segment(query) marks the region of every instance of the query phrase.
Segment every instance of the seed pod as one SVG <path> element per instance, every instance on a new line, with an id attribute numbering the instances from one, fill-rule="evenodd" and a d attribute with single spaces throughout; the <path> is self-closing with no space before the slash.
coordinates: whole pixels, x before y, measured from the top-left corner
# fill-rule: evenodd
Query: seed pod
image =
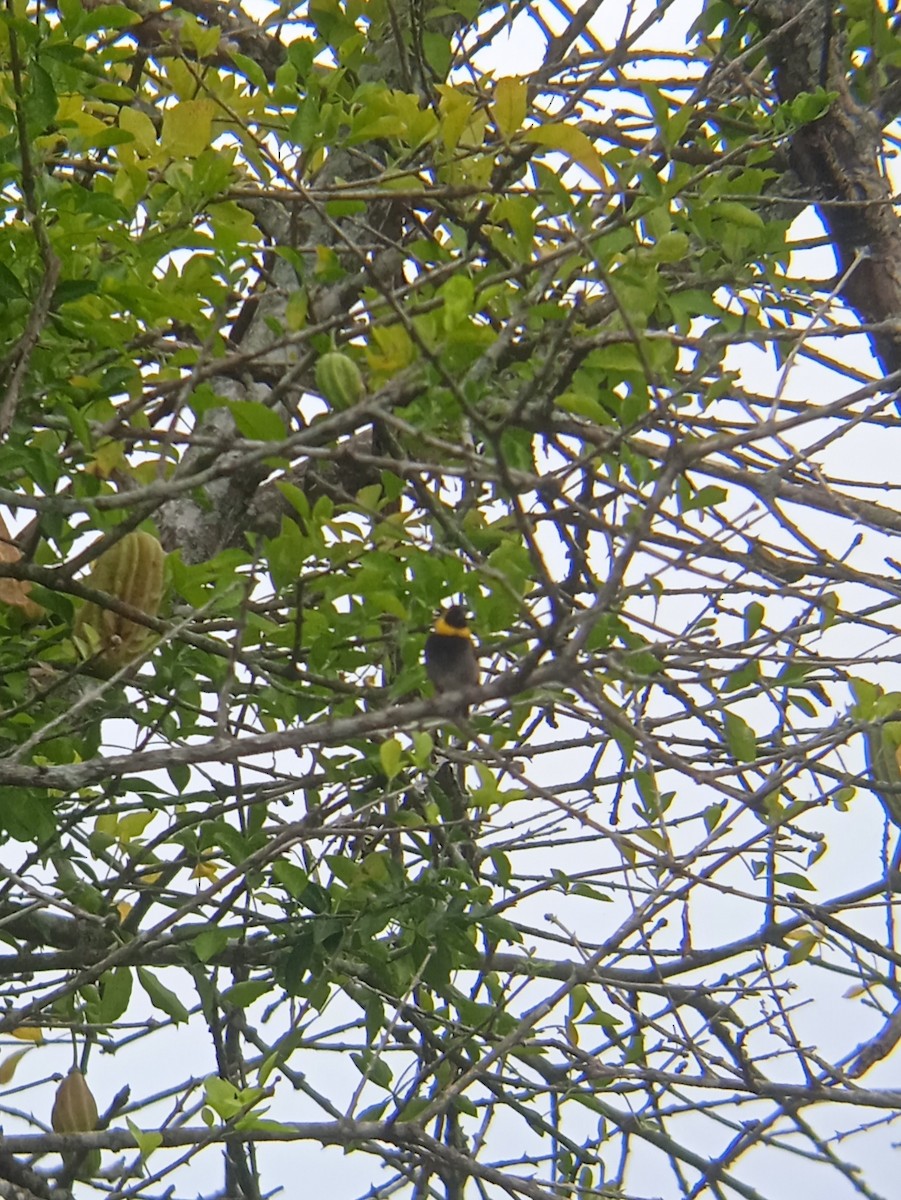
<path id="1" fill-rule="evenodd" d="M 165 554 L 158 540 L 150 534 L 138 531 L 129 533 L 98 558 L 93 565 L 87 584 L 116 598 L 150 616 L 157 615 L 163 594 Z M 113 673 L 141 656 L 153 637 L 151 630 L 94 603 L 85 603 L 77 615 L 73 633 L 81 641 L 88 655 L 96 656 L 94 660 L 99 669 Z"/>
<path id="2" fill-rule="evenodd" d="M 339 407 L 348 407 L 358 402 L 364 393 L 364 387 L 362 377 L 358 367 L 351 359 L 339 352 L 329 352 L 319 357 L 315 369 L 315 380 L 317 388 L 327 400 Z"/>
<path id="3" fill-rule="evenodd" d="M 54 1132 L 63 1133 L 89 1132 L 97 1128 L 98 1112 L 96 1102 L 86 1082 L 84 1075 L 74 1067 L 58 1086 L 51 1114 L 51 1125 Z"/>

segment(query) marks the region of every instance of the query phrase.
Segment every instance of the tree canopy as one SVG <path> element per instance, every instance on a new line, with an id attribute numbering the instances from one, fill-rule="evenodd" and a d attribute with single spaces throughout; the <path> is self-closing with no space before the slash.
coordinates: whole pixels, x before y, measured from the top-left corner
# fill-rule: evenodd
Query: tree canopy
<path id="1" fill-rule="evenodd" d="M 889 1061 L 901 1034 L 901 989 L 893 922 L 901 800 L 898 504 L 901 240 L 897 209 L 901 45 L 894 5 L 796 0 L 690 3 L 314 0 L 297 5 L 6 0 L 0 19 L 0 952 L 2 964 L 0 1197 L 215 1195 L 250 1200 L 307 1187 L 349 1197 L 781 1197 L 825 1184 L 830 1197 L 888 1194 L 900 1096 Z M 423 644 L 436 612 L 455 602 L 469 612 L 479 651 L 481 686 L 435 695 L 422 668 Z"/>

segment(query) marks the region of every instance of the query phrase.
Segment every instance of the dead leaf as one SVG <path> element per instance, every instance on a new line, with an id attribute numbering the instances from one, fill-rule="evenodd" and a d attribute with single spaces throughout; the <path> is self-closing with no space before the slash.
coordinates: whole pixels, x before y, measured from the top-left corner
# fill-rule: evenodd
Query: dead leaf
<path id="1" fill-rule="evenodd" d="M 45 609 L 30 598 L 31 582 L 7 578 L 0 578 L 0 602 L 21 609 L 28 620 L 37 620 L 45 614 Z M 6 523 L 0 514 L 0 563 L 16 563 L 22 558 L 21 552 L 14 543 Z"/>

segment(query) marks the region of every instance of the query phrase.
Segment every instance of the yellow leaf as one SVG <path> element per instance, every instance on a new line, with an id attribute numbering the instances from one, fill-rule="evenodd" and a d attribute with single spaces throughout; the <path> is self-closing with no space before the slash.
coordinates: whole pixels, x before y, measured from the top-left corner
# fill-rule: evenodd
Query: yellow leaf
<path id="1" fill-rule="evenodd" d="M 129 107 L 122 107 L 119 112 L 119 124 L 122 129 L 132 135 L 137 146 L 141 151 L 143 156 L 153 155 L 157 149 L 157 140 L 156 131 L 153 123 L 147 114 Z"/>
<path id="2" fill-rule="evenodd" d="M 340 269 L 340 261 L 334 250 L 321 244 L 317 244 L 315 252 L 316 257 L 315 272 L 318 276 L 327 275 Z"/>
<path id="3" fill-rule="evenodd" d="M 507 76 L 498 80 L 495 86 L 492 107 L 492 115 L 499 132 L 505 140 L 509 140 L 523 125 L 527 108 L 527 86 L 524 80 L 515 76 Z"/>
<path id="4" fill-rule="evenodd" d="M 206 99 L 194 99 L 180 102 L 164 111 L 161 143 L 164 151 L 175 158 L 194 158 L 207 149 L 212 139 L 212 121 L 215 110 L 214 101 Z"/>
<path id="5" fill-rule="evenodd" d="M 59 104 L 55 122 L 65 134 L 74 128 L 79 136 L 90 141 L 101 134 L 105 134 L 108 128 L 106 123 L 85 109 L 85 102 L 82 96 L 74 94 L 59 96 Z"/>
<path id="6" fill-rule="evenodd" d="M 607 179 L 603 162 L 590 139 L 580 130 L 570 124 L 549 124 L 527 130 L 526 139 L 549 149 L 557 151 L 573 161 L 600 184 L 606 185 Z"/>
<path id="7" fill-rule="evenodd" d="M 112 440 L 108 440 L 96 448 L 92 460 L 84 469 L 85 473 L 107 480 L 114 472 L 127 464 L 124 452 L 124 443 Z"/>
<path id="8" fill-rule="evenodd" d="M 303 328 L 307 322 L 309 299 L 307 292 L 301 288 L 297 288 L 288 298 L 285 313 L 285 323 L 289 332 L 296 332 Z"/>
<path id="9" fill-rule="evenodd" d="M 156 814 L 151 812 L 141 811 L 123 816 L 118 824 L 117 834 L 120 841 L 124 844 L 142 833 L 147 826 L 154 818 Z"/>
<path id="10" fill-rule="evenodd" d="M 485 139 L 485 131 L 489 121 L 488 113 L 483 109 L 479 108 L 473 112 L 461 135 L 460 141 L 465 146 L 477 149 L 483 146 Z M 490 160 L 493 166 L 495 162 L 492 155 Z"/>
<path id="11" fill-rule="evenodd" d="M 659 851 L 663 852 L 667 850 L 665 840 L 661 834 L 655 829 L 644 828 L 635 830 L 633 835 L 648 843 Z"/>
<path id="12" fill-rule="evenodd" d="M 205 861 L 197 864 L 193 870 L 190 877 L 192 879 L 204 879 L 213 881 L 217 878 L 220 868 L 219 864 L 212 861 Z"/>
<path id="13" fill-rule="evenodd" d="M 19 1051 L 12 1053 L 0 1062 L 0 1085 L 5 1085 L 11 1082 L 14 1076 L 16 1068 L 20 1060 L 28 1053 L 31 1047 L 27 1047 Z"/>
<path id="14" fill-rule="evenodd" d="M 146 191 L 149 177 L 148 171 L 145 167 L 136 165 L 134 146 L 130 144 L 123 144 L 115 148 L 121 163 L 113 178 L 113 195 L 119 200 L 127 205 L 137 204 Z M 150 165 L 152 160 L 148 158 L 142 161 Z"/>
<path id="15" fill-rule="evenodd" d="M 121 901 L 115 905 L 121 925 L 125 922 L 133 909 L 133 905 L 126 901 Z"/>
<path id="16" fill-rule="evenodd" d="M 446 150 L 453 151 L 457 146 L 463 131 L 466 127 L 476 102 L 475 97 L 457 88 L 447 85 L 442 85 L 438 88 L 440 95 L 439 107 L 441 136 Z"/>
<path id="17" fill-rule="evenodd" d="M 377 344 L 378 350 L 368 346 L 366 352 L 369 365 L 374 372 L 387 376 L 392 376 L 405 368 L 413 361 L 415 354 L 413 343 L 405 328 L 401 324 L 387 327 L 375 326 L 372 331 L 373 341 Z"/>
<path id="18" fill-rule="evenodd" d="M 94 828 L 96 833 L 109 837 L 115 837 L 117 828 L 118 819 L 115 814 L 107 813 L 96 818 Z"/>
<path id="19" fill-rule="evenodd" d="M 24 1025 L 11 1031 L 11 1036 L 19 1040 L 39 1044 L 43 1043 L 43 1032 L 41 1028 L 36 1026 Z"/>

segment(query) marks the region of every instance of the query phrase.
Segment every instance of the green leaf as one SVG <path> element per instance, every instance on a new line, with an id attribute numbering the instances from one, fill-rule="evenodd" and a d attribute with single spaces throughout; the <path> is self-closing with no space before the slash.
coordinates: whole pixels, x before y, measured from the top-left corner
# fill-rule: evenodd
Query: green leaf
<path id="1" fill-rule="evenodd" d="M 630 1065 L 634 1064 L 645 1065 L 646 1060 L 645 1037 L 643 1033 L 638 1033 L 631 1038 L 627 1044 L 624 1060 L 626 1064 Z"/>
<path id="2" fill-rule="evenodd" d="M 0 301 L 6 302 L 24 297 L 25 293 L 16 275 L 4 264 L 0 262 Z"/>
<path id="3" fill-rule="evenodd" d="M 828 92 L 822 88 L 818 88 L 811 92 L 800 92 L 792 98 L 788 106 L 793 120 L 800 124 L 806 124 L 817 120 L 827 112 L 833 102 L 838 97 L 838 92 Z"/>
<path id="4" fill-rule="evenodd" d="M 397 1120 L 401 1122 L 415 1122 L 421 1113 L 422 1113 L 431 1106 L 431 1101 L 428 1097 L 422 1096 L 413 1096 L 403 1107 L 397 1117 Z"/>
<path id="5" fill-rule="evenodd" d="M 272 871 L 273 877 L 282 884 L 294 899 L 299 899 L 303 894 L 309 883 L 309 877 L 306 871 L 295 864 L 285 859 L 280 859 L 273 864 Z"/>
<path id="6" fill-rule="evenodd" d="M 660 796 L 654 771 L 649 767 L 636 770 L 634 777 L 636 786 L 646 811 L 653 816 L 659 815 Z"/>
<path id="7" fill-rule="evenodd" d="M 372 1105 L 361 1111 L 356 1118 L 358 1122 L 377 1121 L 381 1120 L 390 1102 L 390 1098 L 387 1098 L 382 1101 Z"/>
<path id="8" fill-rule="evenodd" d="M 228 936 L 225 931 L 219 928 L 213 927 L 204 930 L 194 938 L 191 945 L 200 963 L 207 963 L 222 952 L 228 944 Z"/>
<path id="9" fill-rule="evenodd" d="M 190 785 L 191 775 L 191 769 L 187 764 L 179 763 L 172 763 L 167 766 L 167 773 L 177 793 L 181 795 L 188 791 Z"/>
<path id="10" fill-rule="evenodd" d="M 744 204 L 737 201 L 712 201 L 708 206 L 708 211 L 711 216 L 718 219 L 740 227 L 756 230 L 762 230 L 766 227 L 763 219 L 757 211 Z"/>
<path id="11" fill-rule="evenodd" d="M 470 320 L 473 314 L 475 305 L 475 290 L 473 282 L 467 274 L 457 273 L 441 288 L 441 296 L 445 305 L 443 319 L 446 330 L 451 330 L 461 324 Z"/>
<path id="12" fill-rule="evenodd" d="M 267 89 L 268 83 L 264 70 L 254 59 L 231 49 L 229 57 L 234 64 L 254 86 L 262 90 Z"/>
<path id="13" fill-rule="evenodd" d="M 249 980 L 237 983 L 227 989 L 222 996 L 223 1001 L 234 1008 L 245 1008 L 272 990 L 272 986 L 270 982 L 263 980 Z"/>
<path id="14" fill-rule="evenodd" d="M 309 500 L 304 492 L 294 484 L 286 481 L 277 481 L 276 485 L 279 491 L 292 506 L 299 515 L 305 519 L 309 518 L 311 510 Z"/>
<path id="15" fill-rule="evenodd" d="M 289 297 L 285 309 L 285 327 L 290 332 L 296 332 L 302 329 L 306 325 L 309 307 L 309 295 L 303 288 L 297 288 Z"/>
<path id="16" fill-rule="evenodd" d="M 146 1162 L 149 1157 L 163 1142 L 163 1135 L 158 1131 L 143 1131 L 126 1115 L 126 1123 L 137 1145 L 142 1163 Z"/>
<path id="17" fill-rule="evenodd" d="M 424 769 L 430 761 L 434 748 L 434 738 L 427 732 L 420 731 L 412 734 L 413 749 L 411 755 L 412 764 L 420 769 Z"/>
<path id="18" fill-rule="evenodd" d="M 680 508 L 682 512 L 687 512 L 700 509 L 713 508 L 722 503 L 728 498 L 728 492 L 722 487 L 715 485 L 707 485 L 685 496 L 684 498 L 680 497 Z"/>
<path id="19" fill-rule="evenodd" d="M 177 1024 L 186 1023 L 189 1017 L 188 1011 L 177 995 L 160 982 L 158 978 L 148 969 L 144 967 L 138 967 L 137 971 L 139 980 L 153 1006 L 166 1014 Z"/>
<path id="20" fill-rule="evenodd" d="M 174 158 L 195 158 L 210 146 L 212 139 L 212 121 L 216 111 L 216 104 L 212 99 L 201 98 L 180 101 L 173 106 L 165 109 L 163 113 L 161 144 L 163 151 Z"/>
<path id="21" fill-rule="evenodd" d="M 755 658 L 750 658 L 742 667 L 728 675 L 722 689 L 724 693 L 735 691 L 749 686 L 757 681 L 760 677 L 760 662 Z"/>
<path id="22" fill-rule="evenodd" d="M 882 688 L 866 679 L 850 676 L 848 682 L 856 702 L 854 714 L 858 719 L 867 720 L 874 718 L 876 703 L 882 692 Z"/>
<path id="23" fill-rule="evenodd" d="M 705 826 L 708 833 L 712 832 L 720 822 L 723 813 L 725 809 L 725 805 L 721 803 L 717 803 L 708 806 L 704 811 L 703 817 Z"/>
<path id="24" fill-rule="evenodd" d="M 341 855 L 326 855 L 325 859 L 336 878 L 350 887 L 357 885 L 362 875 L 362 866 Z M 316 932 L 320 932 L 323 927 L 319 925 Z"/>
<path id="25" fill-rule="evenodd" d="M 248 439 L 266 442 L 284 440 L 286 433 L 283 421 L 279 414 L 262 404 L 251 401 L 231 400 L 228 405 L 237 426 L 242 435 Z"/>
<path id="26" fill-rule="evenodd" d="M 305 561 L 310 552 L 311 546 L 296 522 L 283 516 L 280 535 L 268 540 L 266 546 L 266 555 L 273 582 L 277 588 L 292 587 L 300 575 Z"/>
<path id="27" fill-rule="evenodd" d="M 552 123 L 527 130 L 526 136 L 527 140 L 550 150 L 557 151 L 569 158 L 579 166 L 599 184 L 606 185 L 609 181 L 604 165 L 595 147 L 586 134 L 572 125 L 562 123 L 556 124 Z"/>
<path id="28" fill-rule="evenodd" d="M 389 1089 L 393 1079 L 393 1073 L 385 1060 L 370 1053 L 350 1053 L 351 1060 L 361 1073 L 376 1086 Z"/>
<path id="29" fill-rule="evenodd" d="M 43 132 L 54 119 L 57 113 L 58 103 L 55 85 L 50 74 L 37 63 L 32 63 L 30 70 L 30 89 L 25 102 L 25 110 L 30 127 L 37 133 Z"/>
<path id="30" fill-rule="evenodd" d="M 763 605 L 756 601 L 753 601 L 746 606 L 744 616 L 744 631 L 746 640 L 750 640 L 760 628 L 764 619 L 765 611 Z"/>
<path id="31" fill-rule="evenodd" d="M 433 30 L 426 29 L 422 34 L 422 42 L 425 59 L 431 69 L 434 78 L 443 79 L 447 77 L 453 58 L 452 48 L 446 34 Z"/>
<path id="32" fill-rule="evenodd" d="M 131 968 L 122 966 L 105 972 L 98 982 L 100 993 L 99 1019 L 101 1023 L 107 1025 L 115 1023 L 127 1010 L 132 992 L 133 976 Z"/>
<path id="33" fill-rule="evenodd" d="M 725 728 L 727 745 L 734 758 L 739 762 L 754 762 L 758 755 L 757 739 L 752 728 L 740 717 L 736 714 L 727 711 L 725 715 Z"/>
<path id="34" fill-rule="evenodd" d="M 233 1083 L 218 1076 L 210 1075 L 204 1081 L 204 1092 L 206 1101 L 222 1121 L 226 1121 L 232 1118 L 241 1107 L 238 1097 L 239 1093 L 237 1088 Z"/>
<path id="35" fill-rule="evenodd" d="M 399 741 L 393 737 L 382 742 L 379 747 L 379 757 L 381 766 L 389 782 L 399 773 L 403 757 L 403 749 Z"/>
<path id="36" fill-rule="evenodd" d="M 525 79 L 513 76 L 506 76 L 499 79 L 495 84 L 491 107 L 492 116 L 500 134 L 505 140 L 509 140 L 523 125 L 527 109 L 528 89 Z"/>
<path id="37" fill-rule="evenodd" d="M 840 613 L 840 603 L 838 595 L 833 591 L 824 592 L 820 599 L 819 604 L 822 614 L 822 626 L 824 631 L 834 625 Z"/>
<path id="38" fill-rule="evenodd" d="M 613 897 L 584 882 L 579 882 L 574 884 L 571 890 L 572 894 L 581 896 L 592 900 L 604 902 L 612 902 Z"/>
<path id="39" fill-rule="evenodd" d="M 798 889 L 813 891 L 817 890 L 814 884 L 804 876 L 795 872 L 786 872 L 782 873 L 776 873 L 774 877 L 775 881 L 790 887 L 800 888 Z"/>

